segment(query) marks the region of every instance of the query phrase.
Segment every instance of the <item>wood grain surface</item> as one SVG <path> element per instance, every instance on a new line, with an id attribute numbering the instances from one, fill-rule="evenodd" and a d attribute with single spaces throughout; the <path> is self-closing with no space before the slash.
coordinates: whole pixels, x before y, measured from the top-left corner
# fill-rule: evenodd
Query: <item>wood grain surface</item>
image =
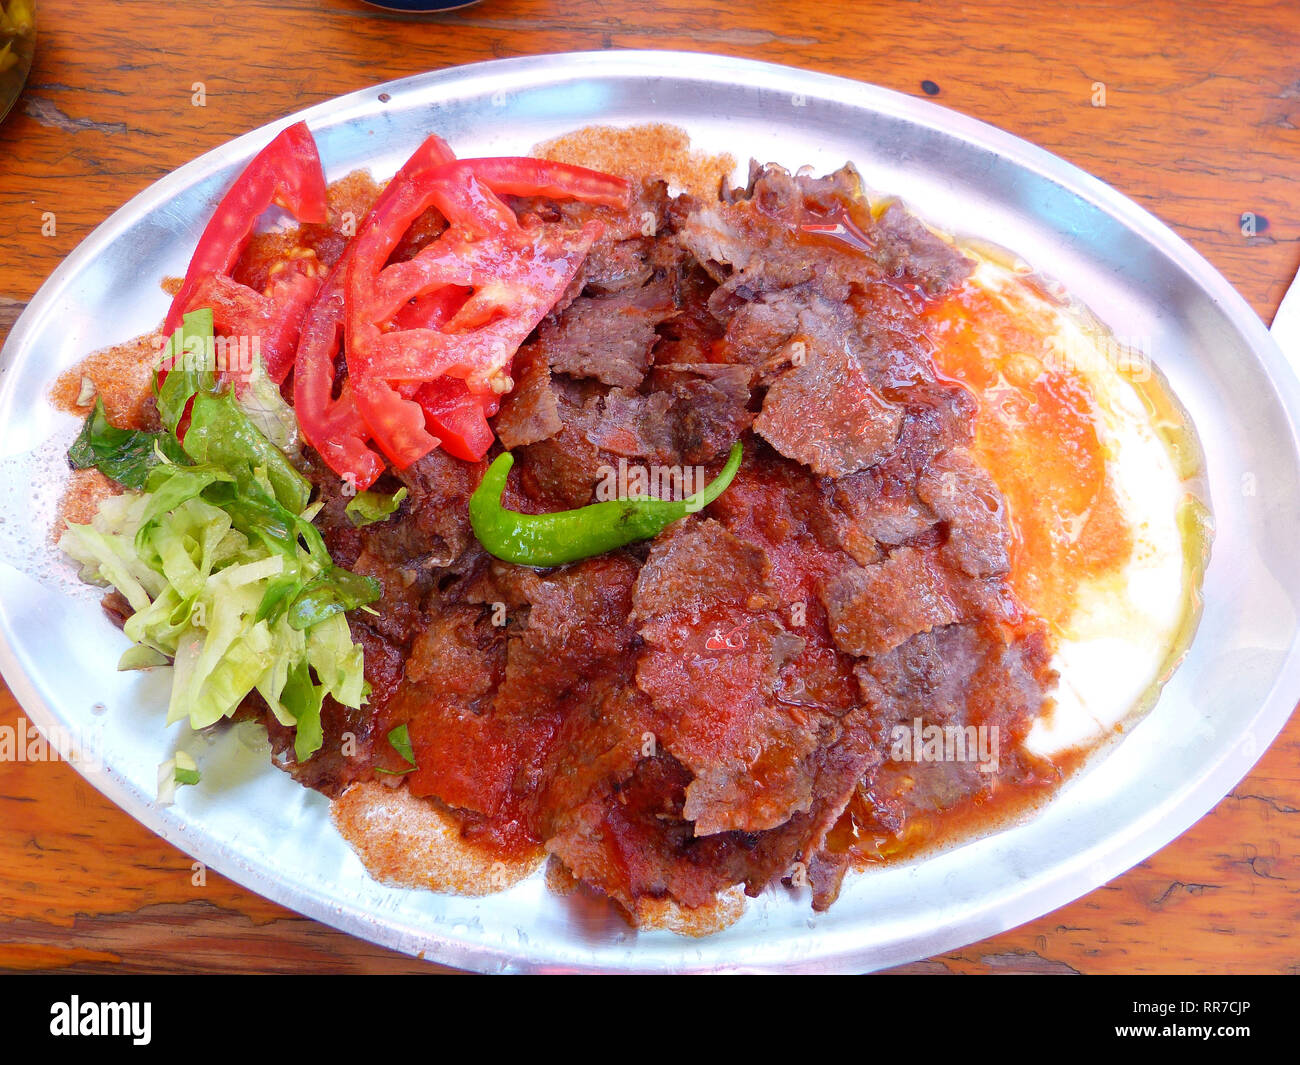
<path id="1" fill-rule="evenodd" d="M 1292 0 L 1162 0 L 1047 4 L 1034 0 L 980 3 L 783 0 L 731 5 L 705 0 L 492 0 L 443 16 L 398 17 L 350 0 L 232 0 L 220 3 L 38 1 L 39 45 L 26 94 L 0 129 L 0 339 L 50 272 L 98 223 L 135 193 L 200 153 L 286 113 L 380 81 L 466 62 L 527 54 L 607 48 L 666 48 L 723 52 L 862 79 L 935 101 L 1028 138 L 1109 182 L 1162 218 L 1221 270 L 1268 322 L 1300 261 L 1300 6 Z M 213 872 L 197 878 L 190 858 L 137 824 L 61 763 L 0 762 L 0 969 L 89 971 L 429 971 L 431 966 L 349 937 L 253 895 Z M 902 968 L 911 973 L 1300 972 L 1300 719 L 1298 715 L 1242 784 L 1184 836 L 1119 879 L 1048 916 L 964 949 Z M 0 725 L 13 725 L 20 712 L 8 690 L 1 690 Z M 205 83 L 205 107 L 192 104 L 195 82 Z M 41 231 L 48 211 L 57 219 L 52 236 Z"/>

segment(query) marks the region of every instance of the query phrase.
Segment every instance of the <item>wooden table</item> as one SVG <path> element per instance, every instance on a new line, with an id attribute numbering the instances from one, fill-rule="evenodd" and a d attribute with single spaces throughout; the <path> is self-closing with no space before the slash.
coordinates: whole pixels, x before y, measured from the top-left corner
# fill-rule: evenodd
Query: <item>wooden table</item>
<path id="1" fill-rule="evenodd" d="M 236 0 L 220 4 L 39 0 L 39 47 L 26 96 L 0 130 L 0 201 L 5 239 L 0 264 L 0 337 L 59 261 L 114 209 L 167 172 L 216 145 L 289 112 L 373 83 L 461 63 L 524 54 L 610 48 L 665 48 L 722 52 L 859 78 L 935 101 L 1007 129 L 1071 160 L 1151 209 L 1215 264 L 1268 322 L 1300 261 L 1300 214 L 1294 181 L 1300 162 L 1300 11 L 1291 0 L 1100 2 L 1055 5 L 1015 0 L 981 4 L 773 0 L 745 5 L 686 0 L 634 3 L 627 0 L 490 0 L 456 14 L 413 18 L 383 13 L 353 0 Z M 428 971 L 428 965 L 351 938 L 255 896 L 212 872 L 196 886 L 189 858 L 121 813 L 64 764 L 0 763 L 0 967 L 13 970 Z M 912 972 L 1300 972 L 1300 722 L 1297 717 L 1241 785 L 1187 834 L 1121 878 L 1049 916 L 965 949 L 904 967 Z M 13 725 L 20 712 L 7 690 L 0 690 L 0 725 Z M 205 83 L 206 107 L 192 105 L 195 82 Z M 46 211 L 57 217 L 53 236 L 41 232 Z"/>

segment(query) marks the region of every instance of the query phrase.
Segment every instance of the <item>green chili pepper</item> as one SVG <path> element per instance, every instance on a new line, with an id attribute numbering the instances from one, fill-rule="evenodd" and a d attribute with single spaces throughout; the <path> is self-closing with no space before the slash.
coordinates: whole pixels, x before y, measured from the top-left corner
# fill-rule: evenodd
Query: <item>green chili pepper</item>
<path id="1" fill-rule="evenodd" d="M 496 457 L 469 502 L 471 525 L 480 543 L 489 553 L 502 560 L 535 567 L 552 567 L 601 554 L 632 542 L 652 538 L 670 524 L 716 500 L 730 484 L 741 464 L 742 447 L 739 441 L 733 446 L 721 473 L 700 492 L 682 500 L 610 500 L 571 510 L 537 515 L 525 514 L 502 508 L 500 500 L 514 458 L 507 452 Z"/>

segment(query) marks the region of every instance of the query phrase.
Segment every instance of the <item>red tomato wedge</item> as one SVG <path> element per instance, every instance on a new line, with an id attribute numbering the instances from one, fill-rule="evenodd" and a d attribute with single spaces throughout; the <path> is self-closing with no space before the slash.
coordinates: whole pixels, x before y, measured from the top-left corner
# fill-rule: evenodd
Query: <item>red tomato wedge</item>
<path id="1" fill-rule="evenodd" d="M 471 393 L 464 381 L 450 377 L 444 377 L 418 387 L 413 397 L 424 412 L 427 427 L 436 434 L 443 449 L 455 457 L 470 461 L 480 460 L 491 446 L 495 436 L 487 420 L 499 410 L 500 400 L 497 396 Z"/>
<path id="2" fill-rule="evenodd" d="M 286 378 L 295 360 L 301 322 L 319 287 L 319 280 L 293 270 L 272 281 L 265 294 L 259 293 L 223 274 L 213 274 L 202 280 L 196 289 L 191 309 L 205 307 L 213 309 L 215 332 L 226 337 L 258 338 L 263 364 L 269 377 L 278 384 Z M 236 379 L 247 376 L 250 365 L 228 365 L 218 368 Z"/>
<path id="3" fill-rule="evenodd" d="M 369 433 L 353 399 L 351 383 L 345 380 L 335 396 L 336 361 L 343 333 L 345 304 L 344 289 L 348 268 L 357 244 L 354 238 L 336 264 L 304 316 L 294 368 L 294 409 L 304 436 L 334 471 L 359 490 L 369 487 L 385 469 L 382 457 L 368 446 Z M 428 137 L 384 188 L 360 228 L 364 229 L 373 217 L 387 217 L 393 201 L 409 186 L 419 183 L 430 169 L 454 158 L 452 151 L 437 135 Z"/>
<path id="4" fill-rule="evenodd" d="M 560 200 L 571 200 L 624 209 L 629 204 L 629 188 L 626 181 L 611 175 L 579 166 L 526 157 L 487 157 L 463 161 L 480 181 L 498 195 L 509 195 L 521 197 L 541 197 Z"/>
<path id="5" fill-rule="evenodd" d="M 251 161 L 223 197 L 200 238 L 184 279 L 169 308 L 163 331 L 170 336 L 187 311 L 208 305 L 234 324 L 223 331 L 228 335 L 260 335 L 267 371 L 278 383 L 291 369 L 302 312 L 312 295 L 302 281 L 289 281 L 262 294 L 234 282 L 230 277 L 252 234 L 256 221 L 272 204 L 284 207 L 301 223 L 324 223 L 328 215 L 325 178 L 316 145 L 305 123 L 299 122 L 283 130 Z"/>
<path id="6" fill-rule="evenodd" d="M 164 328 L 168 334 L 176 329 L 201 280 L 215 274 L 230 275 L 248 242 L 256 221 L 273 203 L 290 211 L 301 223 L 325 223 L 327 216 L 326 184 L 317 147 L 304 121 L 285 128 L 253 159 L 222 198 L 201 237 L 183 283 L 172 302 Z"/>
<path id="7" fill-rule="evenodd" d="M 392 381 L 426 380 L 447 374 L 465 379 L 472 391 L 503 393 L 513 386 L 505 380 L 510 360 L 522 342 L 563 294 L 602 228 L 590 222 L 579 230 L 546 225 L 469 240 L 452 228 L 412 260 L 387 267 L 364 290 L 351 290 L 360 351 L 364 352 L 364 371 Z M 383 331 L 374 323 L 391 321 L 408 301 L 449 286 L 466 287 L 474 290 L 453 317 L 439 327 Z"/>
<path id="8" fill-rule="evenodd" d="M 368 434 L 352 399 L 350 383 L 345 379 L 334 397 L 335 360 L 339 351 L 344 315 L 343 283 L 346 263 L 346 254 L 319 289 L 302 322 L 293 378 L 294 410 L 304 437 L 318 452 L 327 465 L 358 490 L 367 488 L 383 473 L 384 464 L 382 457 L 368 446 Z"/>
<path id="9" fill-rule="evenodd" d="M 488 421 L 511 386 L 509 368 L 515 352 L 571 283 L 603 225 L 597 221 L 577 225 L 531 221 L 524 226 L 499 195 L 538 196 L 624 207 L 631 201 L 627 182 L 598 172 L 543 160 L 499 158 L 456 161 L 443 140 L 431 135 L 387 185 L 304 317 L 294 370 L 295 407 L 304 435 L 335 471 L 361 489 L 382 473 L 383 463 L 368 441 L 402 469 L 441 444 L 455 456 L 477 461 L 494 440 Z M 432 206 L 448 220 L 448 228 L 409 262 L 387 264 L 409 226 Z M 340 340 L 345 339 L 347 378 L 340 389 L 334 386 Z"/>
<path id="10" fill-rule="evenodd" d="M 440 166 L 425 183 L 396 198 L 390 215 L 378 219 L 373 214 L 358 232 L 347 279 L 347 361 L 357 407 L 376 444 L 398 468 L 407 467 L 439 444 L 428 430 L 424 410 L 393 387 L 400 384 L 433 382 L 446 375 L 464 380 L 470 393 L 501 395 L 514 386 L 507 372 L 516 350 L 566 290 L 603 227 L 593 220 L 579 229 L 541 222 L 524 230 L 510 209 L 476 177 L 470 164 L 456 162 Z M 407 302 L 449 286 L 473 290 L 458 312 L 440 328 L 390 329 L 393 318 Z M 406 227 L 431 205 L 445 215 L 450 227 L 411 261 L 384 266 Z"/>

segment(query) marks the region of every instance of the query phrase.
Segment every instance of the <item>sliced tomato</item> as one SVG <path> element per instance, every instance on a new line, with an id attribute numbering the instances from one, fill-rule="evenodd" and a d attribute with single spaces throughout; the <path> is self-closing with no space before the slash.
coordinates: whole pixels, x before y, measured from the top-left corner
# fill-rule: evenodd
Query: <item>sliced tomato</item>
<path id="1" fill-rule="evenodd" d="M 628 183 L 620 178 L 580 166 L 524 157 L 490 157 L 464 161 L 480 181 L 498 195 L 533 196 L 564 200 L 573 200 L 618 208 L 627 208 L 632 197 Z"/>
<path id="2" fill-rule="evenodd" d="M 439 440 L 426 430 L 423 408 L 395 386 L 431 382 L 447 375 L 465 380 L 469 393 L 500 395 L 512 387 L 507 370 L 516 350 L 571 282 L 602 226 L 594 220 L 580 229 L 540 223 L 525 230 L 508 207 L 476 177 L 472 163 L 450 162 L 434 169 L 422 183 L 412 183 L 394 197 L 393 209 L 380 219 L 372 215 L 358 232 L 348 276 L 347 358 L 357 406 L 377 445 L 401 469 L 435 448 Z M 472 293 L 452 318 L 438 328 L 393 329 L 390 324 L 408 302 L 450 287 L 472 289 Z M 405 228 L 430 206 L 436 206 L 448 220 L 449 228 L 410 261 L 385 266 Z"/>
<path id="3" fill-rule="evenodd" d="M 593 170 L 540 160 L 500 158 L 456 161 L 443 140 L 431 135 L 385 188 L 307 313 L 295 362 L 295 406 L 305 436 L 335 470 L 363 489 L 382 471 L 382 462 L 366 441 L 371 440 L 397 467 L 404 468 L 440 444 L 457 457 L 477 460 L 492 445 L 489 418 L 498 410 L 501 395 L 511 387 L 508 368 L 516 350 L 569 286 L 602 226 L 597 220 L 578 227 L 544 222 L 523 227 L 499 195 L 540 196 L 624 207 L 631 200 L 627 182 Z M 448 220 L 448 229 L 409 262 L 387 264 L 410 225 L 432 206 Z M 347 379 L 339 389 L 333 384 L 341 335 L 346 340 Z"/>
<path id="4" fill-rule="evenodd" d="M 472 394 L 463 379 L 444 377 L 421 385 L 415 391 L 413 397 L 425 414 L 426 426 L 436 434 L 443 449 L 453 456 L 470 461 L 477 461 L 487 453 L 495 437 L 487 420 L 499 410 L 500 399 L 492 394 Z"/>
<path id="5" fill-rule="evenodd" d="M 231 274 L 250 238 L 256 221 L 273 203 L 288 209 L 301 223 L 324 223 L 328 215 L 325 179 L 317 147 L 304 121 L 285 128 L 251 161 L 223 197 L 204 230 L 182 284 L 174 298 L 163 331 L 169 336 L 179 325 L 184 312 L 194 307 L 193 299 L 196 289 L 209 276 Z"/>
<path id="6" fill-rule="evenodd" d="M 369 298 L 353 295 L 371 322 L 390 320 L 405 301 L 448 286 L 469 286 L 474 292 L 443 327 L 385 331 L 374 328 L 366 338 L 366 370 L 388 381 L 428 380 L 446 374 L 465 379 L 471 391 L 502 393 L 509 390 L 508 369 L 517 348 L 563 294 L 601 230 L 600 222 L 590 222 L 579 230 L 545 224 L 515 236 L 508 234 L 470 241 L 451 229 L 412 260 L 385 268 L 376 279 Z"/>
<path id="7" fill-rule="evenodd" d="M 370 486 L 384 470 L 383 458 L 367 445 L 370 434 L 356 407 L 351 382 L 344 379 L 335 396 L 336 367 L 345 323 L 345 289 L 348 270 L 358 242 L 354 238 L 321 287 L 303 319 L 294 367 L 294 407 L 303 435 L 334 471 L 359 491 Z M 394 203 L 405 188 L 424 180 L 429 170 L 455 158 L 443 139 L 434 135 L 426 139 L 383 190 L 359 229 L 377 224 L 374 219 L 386 219 L 396 210 Z"/>
<path id="8" fill-rule="evenodd" d="M 494 438 L 488 419 L 499 409 L 499 397 L 471 394 L 464 381 L 448 376 L 426 384 L 399 386 L 398 390 L 406 399 L 414 399 L 424 411 L 427 429 L 437 436 L 442 447 L 452 456 L 476 462 L 488 451 Z M 468 300 L 472 290 L 464 287 L 448 286 L 411 300 L 399 310 L 393 320 L 394 329 L 438 329 L 452 319 Z"/>
<path id="9" fill-rule="evenodd" d="M 270 378 L 278 384 L 284 380 L 293 364 L 298 344 L 301 322 L 318 289 L 319 281 L 315 278 L 293 270 L 273 279 L 265 294 L 259 293 L 223 274 L 213 274 L 202 280 L 196 289 L 190 309 L 203 307 L 212 308 L 215 332 L 224 337 L 256 338 L 265 369 Z M 238 382 L 247 378 L 252 364 L 243 362 L 219 368 L 227 377 Z M 250 356 L 249 348 L 241 347 L 241 355 Z"/>
<path id="10" fill-rule="evenodd" d="M 385 330 L 374 324 L 388 315 L 352 319 L 349 335 L 348 362 L 350 378 L 366 384 L 357 386 L 357 405 L 377 444 L 400 469 L 436 447 L 437 439 L 419 427 L 418 405 L 403 398 L 394 385 L 436 381 L 448 375 L 464 381 L 468 392 L 496 398 L 513 387 L 508 372 L 514 353 L 568 287 L 601 229 L 598 223 L 590 223 L 581 230 L 546 230 L 524 234 L 522 239 L 498 238 L 473 242 L 473 250 L 454 237 L 439 238 L 436 253 L 425 257 L 424 264 L 439 265 L 420 284 L 470 285 L 475 291 L 443 327 Z M 498 266 L 488 277 L 466 268 L 478 251 L 504 251 L 504 244 L 513 254 L 497 256 Z M 355 261 L 350 284 L 354 294 L 361 285 Z"/>
<path id="11" fill-rule="evenodd" d="M 265 370 L 276 383 L 284 381 L 295 358 L 301 320 L 319 285 L 319 276 L 305 260 L 273 279 L 262 294 L 233 280 L 231 274 L 248 243 L 257 220 L 274 202 L 290 211 L 302 223 L 324 223 L 328 214 L 326 187 L 318 150 L 305 122 L 285 128 L 249 164 L 225 194 L 201 236 L 185 278 L 170 307 L 164 328 L 170 336 L 186 312 L 205 306 L 214 310 L 214 329 L 221 337 L 258 338 Z M 223 371 L 239 390 L 245 385 L 251 365 L 242 362 Z M 250 355 L 249 349 L 241 344 L 240 355 Z M 166 368 L 159 369 L 160 380 L 166 377 Z"/>
<path id="12" fill-rule="evenodd" d="M 331 468 L 359 491 L 368 487 L 383 473 L 384 461 L 367 443 L 370 434 L 356 409 L 349 384 L 345 379 L 336 398 L 334 394 L 335 373 L 344 321 L 344 294 L 345 256 L 322 284 L 303 319 L 296 356 L 293 383 L 295 413 L 304 436 Z"/>

